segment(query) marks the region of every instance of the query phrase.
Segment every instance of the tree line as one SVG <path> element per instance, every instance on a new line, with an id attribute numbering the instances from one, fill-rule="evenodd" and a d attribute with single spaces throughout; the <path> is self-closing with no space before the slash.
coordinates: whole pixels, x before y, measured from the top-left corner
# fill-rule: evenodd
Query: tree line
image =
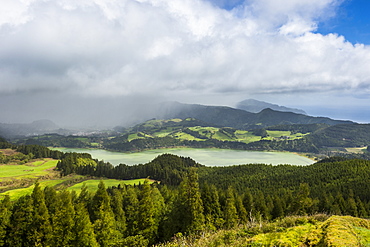
<path id="1" fill-rule="evenodd" d="M 335 195 L 328 194 L 321 200 L 312 195 L 310 186 L 306 183 L 300 183 L 298 187 L 293 190 L 278 190 L 274 192 L 266 193 L 259 189 L 246 187 L 240 192 L 232 186 L 223 189 L 207 182 L 200 182 L 197 171 L 201 168 L 189 168 L 179 186 L 171 186 L 155 183 L 150 185 L 147 181 L 136 186 L 128 185 L 122 185 L 106 188 L 102 180 L 95 193 L 89 193 L 85 185 L 78 194 L 67 190 L 57 191 L 52 187 L 41 188 L 37 182 L 31 195 L 23 196 L 16 200 L 12 201 L 6 196 L 0 203 L 0 246 L 147 246 L 170 240 L 175 235 L 181 234 L 198 236 L 201 232 L 223 229 L 231 229 L 236 226 L 254 222 L 278 219 L 288 215 L 306 215 L 320 212 L 368 217 L 369 213 L 368 206 L 352 192 L 345 196 L 339 193 Z"/>

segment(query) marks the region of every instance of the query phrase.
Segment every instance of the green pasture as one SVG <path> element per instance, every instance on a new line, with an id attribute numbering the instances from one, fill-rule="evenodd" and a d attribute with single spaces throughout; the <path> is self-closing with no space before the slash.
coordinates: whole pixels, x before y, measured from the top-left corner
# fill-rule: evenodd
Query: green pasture
<path id="1" fill-rule="evenodd" d="M 5 178 L 14 178 L 31 177 L 35 177 L 45 175 L 48 173 L 47 169 L 49 169 L 53 168 L 57 165 L 58 161 L 59 160 L 55 160 L 45 159 L 44 160 L 40 160 L 24 164 L 25 165 L 14 165 L 8 164 L 4 165 L 0 165 L 0 181 Z"/>
<path id="2" fill-rule="evenodd" d="M 288 136 L 290 140 L 297 139 L 299 139 L 308 134 L 309 133 L 305 134 L 299 133 L 293 134 L 289 131 L 275 131 L 267 130 L 268 136 L 273 139 L 274 138 L 278 138 Z M 267 139 L 269 139 L 268 137 Z"/>
<path id="3" fill-rule="evenodd" d="M 168 127 L 165 129 L 163 129 L 159 131 L 154 132 L 153 135 L 157 137 L 163 137 L 167 136 L 173 132 L 174 130 L 174 128 L 172 127 Z"/>
<path id="4" fill-rule="evenodd" d="M 153 119 L 155 120 L 150 120 L 146 122 L 143 124 L 142 125 L 143 127 L 148 128 L 154 128 L 159 127 L 163 125 L 163 123 L 174 122 L 180 122 L 183 120 L 181 119 L 177 119 L 161 120 L 157 120 Z"/>
<path id="5" fill-rule="evenodd" d="M 247 143 L 253 142 L 261 140 L 261 137 L 255 135 L 251 132 L 246 131 L 242 130 L 236 130 L 234 134 L 235 136 L 226 133 L 215 127 L 208 127 L 196 126 L 194 127 L 189 127 L 190 130 L 197 132 L 201 135 L 211 139 L 216 139 L 222 141 L 237 141 Z M 159 130 L 160 129 L 155 130 L 151 135 L 145 134 L 141 132 L 137 133 L 130 134 L 128 138 L 129 141 L 136 139 L 142 139 L 150 137 L 164 137 L 170 135 L 177 139 L 188 140 L 203 141 L 206 139 L 201 139 L 194 136 L 190 134 L 182 132 L 182 130 L 178 127 L 169 127 Z M 282 140 L 286 138 L 290 140 L 299 139 L 308 134 L 299 133 L 293 134 L 289 131 L 275 131 L 267 130 L 268 136 L 263 138 L 266 140 L 275 140 L 281 138 Z M 144 125 L 147 127 L 151 126 L 153 128 L 157 127 L 161 124 L 161 120 L 151 120 Z"/>
<path id="6" fill-rule="evenodd" d="M 92 180 L 87 180 L 69 187 L 67 190 L 71 191 L 75 191 L 77 194 L 80 193 L 82 187 L 85 183 L 89 192 L 93 193 L 97 190 L 99 182 L 102 181 L 104 182 L 106 187 L 117 186 L 120 184 L 132 185 L 136 184 L 137 186 L 139 183 L 143 184 L 146 179 L 121 180 L 111 179 L 104 179 L 100 180 L 96 179 L 90 179 Z M 29 186 L 29 187 L 10 190 L 0 194 L 0 200 L 4 195 L 9 195 L 12 200 L 16 200 L 22 196 L 31 194 L 34 188 L 34 185 Z M 39 183 L 41 188 L 44 188 L 48 186 L 52 187 L 62 183 L 68 180 L 69 178 L 63 179 L 57 179 L 40 181 Z M 151 183 L 153 181 L 147 180 Z"/>
<path id="7" fill-rule="evenodd" d="M 362 152 L 366 151 L 367 147 L 357 147 L 359 148 L 355 147 L 357 148 L 346 148 L 347 152 L 358 153 L 364 153 Z"/>
<path id="8" fill-rule="evenodd" d="M 261 139 L 261 137 L 255 135 L 250 132 L 242 130 L 236 130 L 235 133 L 236 138 L 237 136 L 237 141 L 242 142 L 248 143 L 258 141 L 262 140 Z"/>
<path id="9" fill-rule="evenodd" d="M 128 141 L 131 141 L 135 139 L 144 139 L 149 136 L 147 135 L 142 134 L 144 133 L 140 132 L 139 133 L 144 135 L 144 136 L 139 136 L 138 133 L 133 134 L 130 134 L 128 137 Z"/>
<path id="10" fill-rule="evenodd" d="M 179 138 L 177 139 L 190 140 L 203 141 L 206 139 L 200 139 L 193 136 L 187 133 L 182 132 L 178 132 L 174 134 L 174 137 Z"/>
<path id="11" fill-rule="evenodd" d="M 9 195 L 11 199 L 11 200 L 15 200 L 22 196 L 26 195 L 31 194 L 34 188 L 34 185 L 31 185 L 31 186 L 24 188 L 15 189 L 7 191 L 3 193 L 0 193 L 0 198 L 1 198 L 6 195 Z M 43 188 L 49 186 L 55 186 L 67 180 L 65 179 L 57 179 L 55 180 L 47 180 L 39 182 L 40 186 Z"/>
<path id="12" fill-rule="evenodd" d="M 197 126 L 195 127 L 190 127 L 189 129 L 193 131 L 196 131 L 201 134 L 209 138 L 211 138 L 211 137 L 215 139 L 218 139 L 213 137 L 214 134 L 219 131 L 219 128 L 211 127 L 205 127 Z"/>
<path id="13" fill-rule="evenodd" d="M 111 179 L 102 179 L 104 180 L 95 179 L 87 180 L 80 183 L 78 183 L 68 188 L 69 191 L 74 191 L 78 193 L 80 193 L 81 189 L 85 183 L 89 192 L 93 193 L 97 190 L 99 182 L 103 181 L 106 187 L 118 186 L 120 184 L 132 185 L 136 184 L 136 185 L 140 183 L 143 184 L 146 179 L 142 178 L 144 179 L 121 180 Z M 152 183 L 150 180 L 148 182 Z"/>

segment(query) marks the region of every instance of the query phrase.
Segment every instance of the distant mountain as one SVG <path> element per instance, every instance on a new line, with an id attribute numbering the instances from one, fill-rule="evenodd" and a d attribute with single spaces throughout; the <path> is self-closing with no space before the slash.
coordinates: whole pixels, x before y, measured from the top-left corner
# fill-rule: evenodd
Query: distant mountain
<path id="1" fill-rule="evenodd" d="M 291 112 L 285 112 L 273 110 L 269 108 L 265 109 L 258 113 L 252 113 L 244 110 L 223 106 L 210 106 L 195 104 L 184 104 L 177 102 L 167 102 L 160 105 L 159 109 L 155 117 L 159 119 L 169 119 L 178 118 L 182 119 L 189 118 L 194 118 L 207 123 L 211 126 L 226 127 L 231 127 L 239 129 L 254 129 L 277 125 L 302 124 L 310 124 L 321 123 L 330 125 L 343 124 L 352 124 L 355 122 L 349 121 L 335 120 L 324 117 L 314 117 L 302 114 L 299 114 Z"/>
<path id="2" fill-rule="evenodd" d="M 52 133 L 50 132 L 56 133 L 59 128 L 56 124 L 49 120 L 38 120 L 31 123 L 15 123 L 11 124 L 7 123 L 0 123 L 0 136 L 6 137 L 7 138 L 11 138 L 19 136 L 37 135 L 47 133 Z"/>
<path id="3" fill-rule="evenodd" d="M 260 112 L 265 109 L 269 108 L 276 111 L 287 112 L 294 112 L 292 113 L 302 114 L 306 115 L 306 112 L 300 109 L 290 108 L 284 106 L 280 106 L 276 104 L 272 104 L 267 102 L 255 100 L 256 99 L 248 99 L 238 103 L 236 107 L 238 109 L 244 110 L 249 112 L 256 113 Z"/>

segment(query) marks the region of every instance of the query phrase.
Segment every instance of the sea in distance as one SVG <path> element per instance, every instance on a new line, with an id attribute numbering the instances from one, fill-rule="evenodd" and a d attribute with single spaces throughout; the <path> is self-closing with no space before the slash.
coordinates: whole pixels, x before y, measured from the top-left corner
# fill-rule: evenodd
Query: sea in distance
<path id="1" fill-rule="evenodd" d="M 171 148 L 148 150 L 140 152 L 127 153 L 125 152 L 115 152 L 99 149 L 67 148 L 53 148 L 51 149 L 67 152 L 90 153 L 94 159 L 103 160 L 112 164 L 112 165 L 125 164 L 130 165 L 147 163 L 162 154 L 169 153 L 185 157 L 190 157 L 199 163 L 208 166 L 225 166 L 245 164 L 258 163 L 277 165 L 281 164 L 302 165 L 309 165 L 315 162 L 314 161 L 305 157 L 293 153 L 285 152 L 272 152 L 250 151 L 225 149 L 207 148 L 203 149 L 187 148 Z"/>

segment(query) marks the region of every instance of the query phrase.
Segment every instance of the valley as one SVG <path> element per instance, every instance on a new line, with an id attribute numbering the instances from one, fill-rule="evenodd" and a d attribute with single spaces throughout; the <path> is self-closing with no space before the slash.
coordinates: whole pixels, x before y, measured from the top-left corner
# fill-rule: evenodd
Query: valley
<path id="1" fill-rule="evenodd" d="M 34 224 L 39 231 L 49 228 L 53 229 L 52 237 L 44 237 L 50 243 L 57 243 L 55 231 L 73 226 L 65 238 L 69 245 L 90 243 L 91 246 L 166 246 L 189 245 L 198 246 L 276 246 L 334 246 L 344 241 L 352 246 L 362 246 L 370 243 L 369 230 L 370 201 L 369 194 L 370 165 L 369 161 L 370 125 L 322 118 L 314 118 L 296 113 L 275 111 L 268 108 L 254 114 L 222 107 L 187 106 L 173 118 L 153 119 L 128 127 L 119 126 L 108 130 L 72 132 L 68 130 L 46 133 L 37 127 L 38 121 L 29 127 L 32 131 L 39 130 L 35 135 L 9 135 L 8 140 L 0 137 L 0 214 L 4 216 L 0 225 L 0 243 L 14 244 L 24 237 L 12 233 L 29 234 L 28 230 L 14 231 L 28 224 Z M 79 239 L 81 232 L 77 229 L 82 224 L 89 239 Z M 29 223 L 17 217 L 29 213 Z M 69 223 L 62 227 L 58 223 L 68 219 Z M 37 228 L 42 215 L 43 219 L 42 228 Z M 220 122 L 220 111 L 227 116 Z M 345 238 L 336 237 L 339 231 Z M 14 130 L 10 133 L 27 133 Z M 40 207 L 46 214 L 40 214 Z M 187 117 L 179 118 L 184 113 Z"/>

